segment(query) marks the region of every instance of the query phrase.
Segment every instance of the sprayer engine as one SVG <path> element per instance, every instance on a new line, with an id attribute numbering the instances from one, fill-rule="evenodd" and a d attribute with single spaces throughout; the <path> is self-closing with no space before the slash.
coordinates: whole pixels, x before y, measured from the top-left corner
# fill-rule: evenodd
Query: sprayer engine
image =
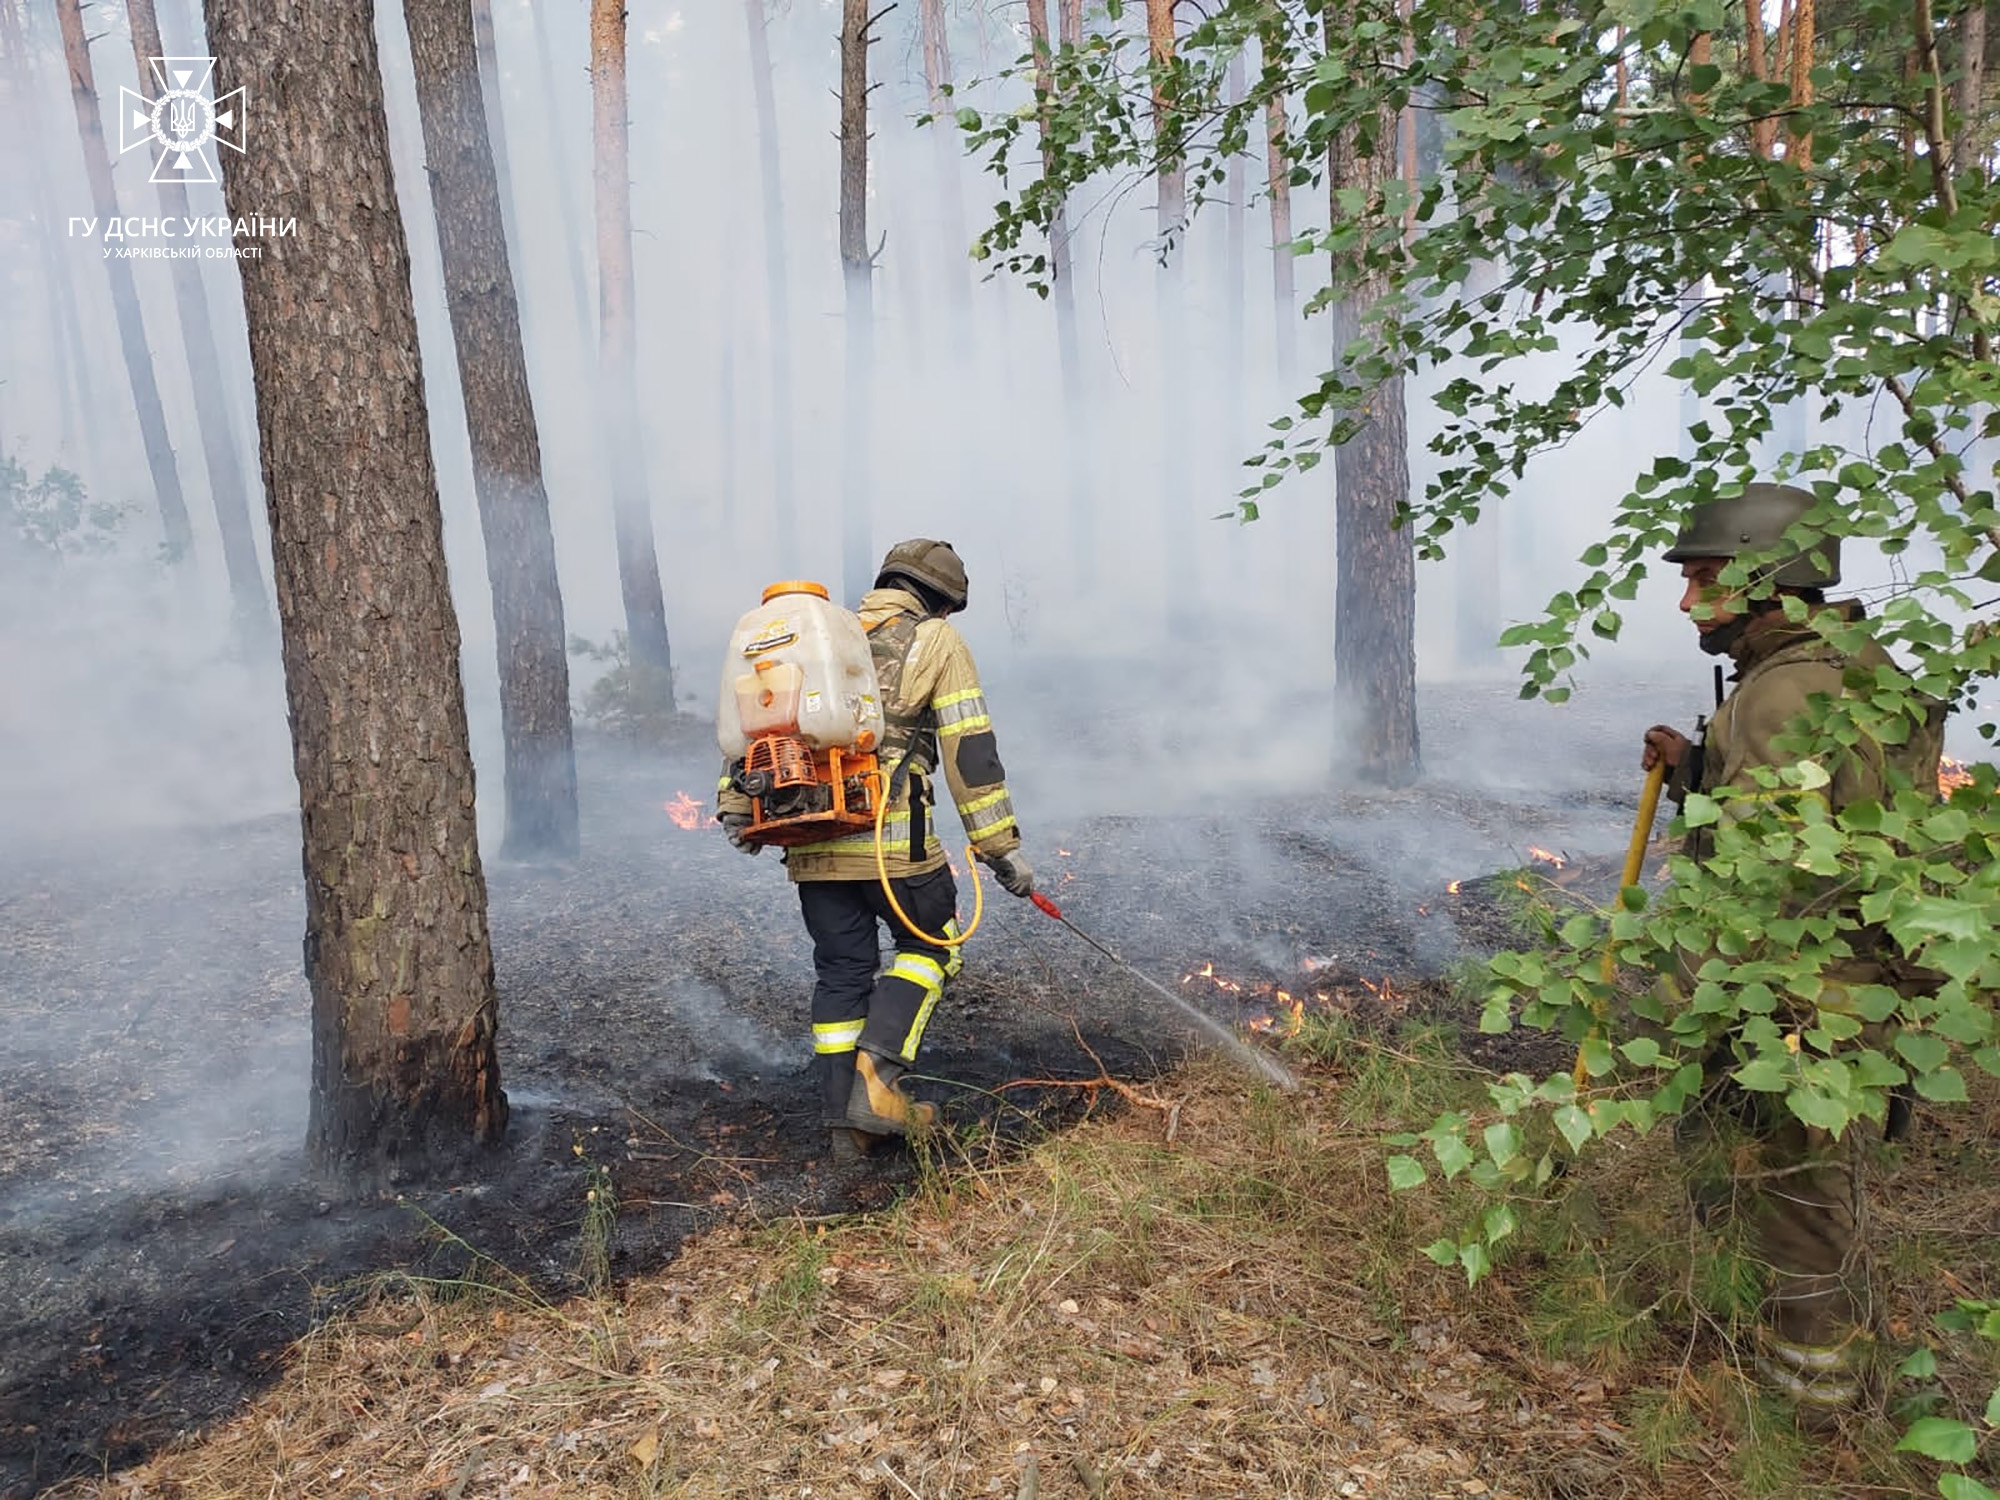
<path id="1" fill-rule="evenodd" d="M 874 754 L 835 747 L 817 751 L 797 735 L 771 734 L 752 740 L 745 755 L 730 766 L 732 784 L 752 801 L 752 820 L 742 835 L 751 842 L 784 846 L 815 842 L 874 827 L 878 760 Z"/>

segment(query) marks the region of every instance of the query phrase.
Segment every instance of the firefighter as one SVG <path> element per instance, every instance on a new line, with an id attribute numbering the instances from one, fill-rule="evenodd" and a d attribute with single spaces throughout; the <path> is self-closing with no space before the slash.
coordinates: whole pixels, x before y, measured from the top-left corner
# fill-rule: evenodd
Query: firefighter
<path id="1" fill-rule="evenodd" d="M 931 1124 L 935 1107 L 909 1099 L 899 1081 L 916 1060 L 933 1010 L 962 963 L 957 947 L 936 946 L 919 936 L 956 937 L 956 884 L 931 819 L 935 777 L 940 770 L 974 852 L 1004 890 L 1020 898 L 1033 894 L 1033 871 L 1025 857 L 983 691 L 970 650 L 948 617 L 966 608 L 969 582 L 961 559 L 947 542 L 916 538 L 890 547 L 858 612 L 872 649 L 886 721 L 878 756 L 890 781 L 883 835 L 887 872 L 898 903 L 917 932 L 898 919 L 882 887 L 873 831 L 790 847 L 785 859 L 813 945 L 816 980 L 810 1009 L 822 1113 L 836 1164 L 853 1162 L 881 1139 Z M 755 855 L 761 846 L 744 840 L 752 805 L 725 775 L 718 792 L 718 819 L 736 847 Z M 879 975 L 878 923 L 888 925 L 894 940 L 894 961 Z"/>
<path id="2" fill-rule="evenodd" d="M 1643 766 L 1666 763 L 1668 793 L 1679 807 L 1690 792 L 1761 791 L 1752 772 L 1792 763 L 1801 757 L 1775 747 L 1818 695 L 1840 698 L 1892 660 L 1872 641 L 1851 658 L 1784 612 L 1784 596 L 1800 599 L 1810 614 L 1829 609 L 1859 619 L 1858 602 L 1827 603 L 1823 591 L 1839 581 L 1838 541 L 1829 537 L 1802 552 L 1773 552 L 1814 503 L 1812 495 L 1795 487 L 1753 483 L 1739 495 L 1698 505 L 1665 558 L 1680 565 L 1685 586 L 1680 608 L 1693 617 L 1703 651 L 1733 661 L 1732 687 L 1714 714 L 1699 745 L 1671 726 L 1655 725 L 1644 734 Z M 1725 1037 L 1707 1059 L 1708 1086 L 1683 1141 L 1706 1145 L 1721 1181 L 1697 1183 L 1694 1199 L 1703 1219 L 1730 1202 L 1749 1213 L 1750 1240 L 1769 1277 L 1758 1333 L 1757 1367 L 1768 1384 L 1792 1401 L 1806 1425 L 1821 1425 L 1858 1401 L 1866 1339 L 1865 1289 L 1860 1274 L 1860 1191 L 1849 1149 L 1799 1122 L 1774 1095 L 1744 1092 L 1726 1077 L 1734 1061 Z M 1849 748 L 1830 740 L 1814 758 L 1831 777 L 1822 793 L 1834 812 L 1865 798 L 1887 802 L 1899 784 L 1936 794 L 1944 711 L 1940 704 L 1902 746 L 1863 736 Z M 1883 955 L 1862 954 L 1827 971 L 1821 1005 L 1847 985 L 1888 984 L 1905 989 L 1922 981 Z M 1762 576 L 1772 587 L 1763 599 L 1720 587 L 1719 576 L 1733 557 L 1752 553 L 1774 558 Z M 1759 1159 L 1754 1179 L 1733 1182 L 1723 1166 L 1724 1125 L 1750 1131 Z M 1685 1003 L 1706 956 L 1684 955 L 1678 972 L 1656 990 L 1667 1007 Z M 1687 853 L 1700 861 L 1713 851 L 1709 829 L 1691 833 Z"/>

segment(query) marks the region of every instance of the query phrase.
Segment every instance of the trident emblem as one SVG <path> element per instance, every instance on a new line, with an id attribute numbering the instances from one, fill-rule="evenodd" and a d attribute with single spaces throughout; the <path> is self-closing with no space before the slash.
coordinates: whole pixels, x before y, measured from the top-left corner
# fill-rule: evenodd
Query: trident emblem
<path id="1" fill-rule="evenodd" d="M 150 140 L 162 149 L 150 179 L 155 182 L 214 182 L 219 180 L 209 147 L 216 142 L 240 153 L 244 148 L 244 111 L 248 96 L 241 86 L 219 99 L 212 98 L 213 57 L 186 58 L 158 57 L 149 59 L 158 96 L 150 99 L 128 88 L 120 89 L 120 155 Z"/>

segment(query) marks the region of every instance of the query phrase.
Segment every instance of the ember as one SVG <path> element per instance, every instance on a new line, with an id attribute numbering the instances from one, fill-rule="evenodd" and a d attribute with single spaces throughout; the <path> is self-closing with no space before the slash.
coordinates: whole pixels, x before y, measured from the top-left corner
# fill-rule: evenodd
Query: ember
<path id="1" fill-rule="evenodd" d="M 1971 772 L 1965 763 L 1952 757 L 1942 757 L 1940 765 L 1939 782 L 1941 791 L 1947 796 L 1958 787 L 1971 785 L 1973 780 Z"/>
<path id="2" fill-rule="evenodd" d="M 691 831 L 698 829 L 704 821 L 704 808 L 684 791 L 679 791 L 673 799 L 663 804 L 663 809 L 679 828 Z"/>

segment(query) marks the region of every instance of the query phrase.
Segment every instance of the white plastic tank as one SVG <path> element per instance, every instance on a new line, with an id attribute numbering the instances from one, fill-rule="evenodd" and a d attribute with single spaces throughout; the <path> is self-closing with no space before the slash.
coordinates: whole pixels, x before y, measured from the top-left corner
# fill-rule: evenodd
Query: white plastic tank
<path id="1" fill-rule="evenodd" d="M 807 581 L 785 581 L 765 588 L 761 604 L 741 617 L 732 634 L 724 662 L 717 717 L 718 744 L 726 759 L 742 757 L 753 740 L 768 734 L 795 735 L 816 750 L 836 748 L 869 751 L 879 745 L 885 722 L 868 638 L 856 615 L 830 602 L 825 586 Z"/>

